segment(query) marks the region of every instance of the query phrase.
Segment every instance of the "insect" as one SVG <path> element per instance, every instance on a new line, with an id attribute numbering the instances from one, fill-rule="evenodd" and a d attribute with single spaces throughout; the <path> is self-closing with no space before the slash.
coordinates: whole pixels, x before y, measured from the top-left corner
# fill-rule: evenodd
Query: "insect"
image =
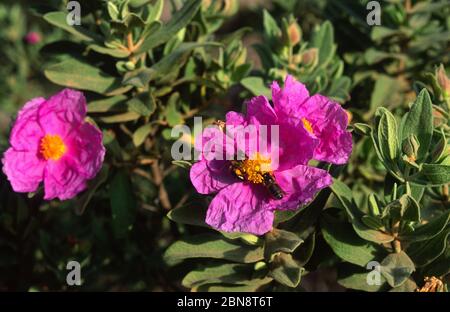
<path id="1" fill-rule="evenodd" d="M 257 180 L 257 183 L 261 183 L 275 199 L 279 200 L 283 198 L 283 192 L 281 188 L 277 183 L 274 176 L 271 172 L 258 172 L 256 179 L 253 175 L 252 180 L 253 181 Z M 230 167 L 231 172 L 239 179 L 243 181 L 248 181 L 249 179 L 244 165 L 244 161 L 232 160 Z"/>

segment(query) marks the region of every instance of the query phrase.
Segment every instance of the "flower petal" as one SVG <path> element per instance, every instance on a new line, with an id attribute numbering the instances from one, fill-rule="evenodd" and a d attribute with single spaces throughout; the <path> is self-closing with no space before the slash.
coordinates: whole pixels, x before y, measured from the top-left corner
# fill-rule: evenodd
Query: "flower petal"
<path id="1" fill-rule="evenodd" d="M 295 78 L 290 75 L 287 75 L 284 85 L 283 89 L 281 89 L 275 80 L 272 84 L 272 98 L 274 103 L 274 107 L 275 111 L 279 118 L 281 118 L 284 116 L 296 116 L 299 108 L 309 97 L 309 93 L 305 85 L 300 82 L 296 81 Z"/>
<path id="2" fill-rule="evenodd" d="M 244 115 L 240 113 L 233 111 L 231 111 L 226 114 L 226 124 L 229 125 L 245 125 L 246 123 Z"/>
<path id="3" fill-rule="evenodd" d="M 46 133 L 60 135 L 63 139 L 73 130 L 78 128 L 83 122 L 86 115 L 87 107 L 86 100 L 82 92 L 77 91 L 70 89 L 63 89 L 63 90 L 50 98 L 39 107 L 39 123 Z"/>
<path id="4" fill-rule="evenodd" d="M 257 120 L 259 124 L 265 125 L 269 125 L 276 124 L 277 120 L 277 116 L 274 110 L 265 96 L 257 96 L 246 102 L 247 106 L 247 118 L 251 118 L 253 117 Z"/>
<path id="5" fill-rule="evenodd" d="M 2 161 L 3 165 L 3 170 L 11 184 L 14 191 L 17 192 L 32 192 L 36 190 L 43 179 L 45 165 L 45 161 L 41 160 L 37 157 L 36 153 L 17 151 L 10 147 L 4 154 Z"/>
<path id="6" fill-rule="evenodd" d="M 83 173 L 78 172 L 77 167 L 69 157 L 64 157 L 57 161 L 48 161 L 44 174 L 44 182 L 45 194 L 44 199 L 49 200 L 56 198 L 63 200 L 73 198 L 87 187 L 86 180 L 87 180 Z"/>
<path id="7" fill-rule="evenodd" d="M 75 131 L 70 134 L 68 138 L 68 156 L 72 158 L 77 168 L 77 171 L 83 174 L 88 179 L 93 179 L 100 170 L 102 166 L 105 154 L 105 149 L 102 143 L 102 132 L 93 125 L 85 122 Z"/>
<path id="8" fill-rule="evenodd" d="M 25 104 L 23 108 L 19 112 L 17 118 L 11 131 L 10 140 L 10 144 L 18 151 L 25 151 L 36 152 L 39 148 L 40 139 L 45 135 L 38 121 L 38 108 L 45 102 L 45 98 L 34 98 Z"/>
<path id="9" fill-rule="evenodd" d="M 317 94 L 312 97 L 302 105 L 301 112 L 308 120 L 312 125 L 314 134 L 320 141 L 314 153 L 314 159 L 337 164 L 342 164 L 347 162 L 352 150 L 352 134 L 346 130 L 348 123 L 348 117 L 344 109 L 338 104 L 331 101 L 326 97 Z"/>
<path id="10" fill-rule="evenodd" d="M 194 146 L 196 151 L 200 152 L 198 160 L 214 160 L 212 159 L 223 160 L 228 158 L 226 157 L 232 157 L 229 155 L 234 155 L 234 143 L 232 139 L 227 137 L 224 132 L 217 126 L 212 125 L 205 128 L 202 133 L 195 138 Z"/>
<path id="11" fill-rule="evenodd" d="M 190 172 L 190 178 L 192 183 L 196 189 L 198 193 L 203 194 L 209 194 L 218 191 L 232 183 L 237 181 L 231 174 L 229 168 L 229 162 L 224 160 L 215 160 L 209 161 L 203 160 L 196 163 L 191 167 Z"/>
<path id="12" fill-rule="evenodd" d="M 324 170 L 307 166 L 300 165 L 290 169 L 274 173 L 276 181 L 284 193 L 283 199 L 279 200 L 271 199 L 267 205 L 270 208 L 274 209 L 274 208 L 282 210 L 292 210 L 297 209 L 299 205 L 303 205 L 311 201 L 320 190 L 332 184 L 332 179 L 328 172 Z"/>
<path id="13" fill-rule="evenodd" d="M 313 154 L 315 149 L 319 143 L 319 140 L 313 137 L 302 127 L 295 126 L 290 123 L 285 123 L 280 126 L 280 165 L 278 170 L 284 170 L 300 165 L 305 165 L 313 158 Z"/>
<path id="14" fill-rule="evenodd" d="M 239 182 L 234 183 L 219 191 L 210 204 L 207 212 L 206 223 L 219 230 L 230 232 L 238 232 L 251 233 L 257 235 L 263 234 L 271 230 L 274 216 L 271 210 L 264 209 L 264 202 L 267 198 L 267 196 L 262 188 Z"/>

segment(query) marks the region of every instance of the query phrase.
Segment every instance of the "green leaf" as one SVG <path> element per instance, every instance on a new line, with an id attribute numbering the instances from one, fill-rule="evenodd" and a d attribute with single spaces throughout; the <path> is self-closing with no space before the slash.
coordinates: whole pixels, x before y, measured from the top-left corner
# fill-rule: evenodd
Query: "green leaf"
<path id="1" fill-rule="evenodd" d="M 400 58 L 397 54 L 384 52 L 385 51 L 379 51 L 375 49 L 371 48 L 370 48 L 366 50 L 364 54 L 364 58 L 365 60 L 368 65 L 373 65 L 390 58 Z"/>
<path id="2" fill-rule="evenodd" d="M 377 260 L 382 253 L 382 250 L 377 246 L 364 240 L 356 235 L 350 225 L 345 223 L 338 222 L 325 214 L 321 222 L 322 233 L 325 240 L 333 250 L 335 254 L 345 261 L 364 267 L 371 261 Z"/>
<path id="3" fill-rule="evenodd" d="M 49 23 L 68 32 L 82 40 L 87 41 L 92 41 L 97 40 L 101 41 L 97 34 L 94 33 L 77 25 L 69 25 L 66 20 L 67 16 L 67 12 L 51 12 L 44 15 L 43 18 Z"/>
<path id="4" fill-rule="evenodd" d="M 209 227 L 205 222 L 206 212 L 206 207 L 202 206 L 185 205 L 181 207 L 170 210 L 167 216 L 172 221 L 180 223 L 198 226 Z"/>
<path id="5" fill-rule="evenodd" d="M 104 117 L 100 117 L 99 120 L 104 123 L 121 123 L 136 120 L 140 118 L 142 116 L 141 115 L 135 112 L 125 112 L 127 113 L 120 114 Z"/>
<path id="6" fill-rule="evenodd" d="M 220 284 L 205 284 L 198 287 L 194 287 L 191 291 L 206 292 L 253 292 L 260 291 L 262 287 L 271 282 L 273 279 L 269 277 L 262 278 L 256 278 L 251 280 L 245 285 Z"/>
<path id="7" fill-rule="evenodd" d="M 398 94 L 399 86 L 397 81 L 385 75 L 381 75 L 377 77 L 373 91 L 371 95 L 370 105 L 370 109 L 364 116 L 366 120 L 370 119 L 377 108 L 387 105 L 395 99 L 392 95 Z"/>
<path id="8" fill-rule="evenodd" d="M 164 255 L 164 259 L 168 265 L 173 265 L 183 260 L 193 258 L 206 258 L 223 259 L 235 262 L 244 263 L 251 263 L 259 261 L 263 259 L 263 248 L 257 246 L 241 245 L 234 242 L 230 242 L 224 239 L 218 234 L 203 234 L 187 237 L 172 244 L 166 251 Z"/>
<path id="9" fill-rule="evenodd" d="M 181 168 L 189 170 L 192 166 L 193 165 L 192 162 L 183 160 L 175 160 L 171 162 L 172 164 Z"/>
<path id="10" fill-rule="evenodd" d="M 271 42 L 275 43 L 274 42 L 281 37 L 281 30 L 278 26 L 275 20 L 265 8 L 263 11 L 263 20 L 264 32 L 265 34 Z"/>
<path id="11" fill-rule="evenodd" d="M 424 241 L 411 244 L 407 249 L 408 254 L 413 260 L 416 265 L 420 267 L 427 265 L 439 257 L 445 250 L 448 243 L 447 239 L 450 233 L 450 228 L 447 228 L 431 239 Z"/>
<path id="12" fill-rule="evenodd" d="M 239 264 L 211 264 L 209 265 L 205 265 L 200 268 L 195 269 L 190 272 L 183 278 L 182 283 L 183 287 L 191 288 L 205 284 L 221 283 L 240 284 L 246 285 L 251 279 L 253 271 L 253 265 Z"/>
<path id="13" fill-rule="evenodd" d="M 100 70 L 99 68 L 74 58 L 70 58 L 48 67 L 44 70 L 44 74 L 48 79 L 56 84 L 77 89 L 93 91 L 102 94 L 108 94 L 121 87 L 120 79 L 109 75 Z"/>
<path id="14" fill-rule="evenodd" d="M 152 96 L 151 96 L 146 92 L 138 95 L 129 100 L 127 103 L 129 110 L 137 113 L 142 116 L 149 117 L 152 115 L 156 108 L 156 105 Z"/>
<path id="15" fill-rule="evenodd" d="M 393 288 L 388 292 L 414 292 L 418 287 L 414 280 L 410 277 L 403 283 L 399 286 Z"/>
<path id="16" fill-rule="evenodd" d="M 271 232 L 266 233 L 265 238 L 265 245 L 264 254 L 266 259 L 270 260 L 272 255 L 279 252 L 292 253 L 303 241 L 294 233 L 287 231 L 274 228 Z"/>
<path id="17" fill-rule="evenodd" d="M 377 110 L 380 115 L 380 120 L 378 126 L 377 132 L 378 136 L 378 140 L 377 144 L 385 162 L 391 163 L 397 159 L 398 155 L 399 146 L 398 139 L 398 130 L 397 123 L 394 116 L 387 109 L 383 108 L 379 108 Z"/>
<path id="18" fill-rule="evenodd" d="M 350 188 L 340 181 L 336 179 L 333 179 L 333 183 L 330 187 L 335 195 L 344 207 L 352 223 L 354 229 L 357 234 L 363 239 L 378 243 L 386 243 L 390 242 L 394 240 L 393 236 L 386 233 L 380 231 L 374 230 L 362 223 L 361 219 L 363 215 L 362 211 L 357 208 L 352 199 L 352 192 Z"/>
<path id="19" fill-rule="evenodd" d="M 158 31 L 151 33 L 146 37 L 141 45 L 135 53 L 140 53 L 145 52 L 162 44 L 166 42 L 176 34 L 183 28 L 187 26 L 194 16 L 200 7 L 201 3 L 201 0 L 188 0 L 180 10 L 173 14 L 168 23 L 162 26 Z"/>
<path id="20" fill-rule="evenodd" d="M 428 151 L 430 145 L 433 132 L 433 125 L 432 104 L 430 96 L 427 90 L 423 89 L 412 106 L 410 112 L 407 113 L 405 121 L 403 124 L 401 141 L 402 141 L 412 135 L 416 136 L 420 144 L 418 151 L 418 160 L 424 159 Z"/>
<path id="21" fill-rule="evenodd" d="M 334 32 L 332 24 L 328 21 L 327 21 L 321 25 L 320 28 L 316 29 L 313 34 L 312 39 L 310 43 L 311 47 L 315 47 L 319 49 L 318 67 L 323 67 L 327 65 L 331 60 L 334 54 L 336 49 L 336 45 L 334 43 Z"/>
<path id="22" fill-rule="evenodd" d="M 413 232 L 406 235 L 401 235 L 399 239 L 404 240 L 411 242 L 416 242 L 421 241 L 428 240 L 432 238 L 441 233 L 450 221 L 450 210 L 430 220 L 427 223 L 417 226 Z"/>
<path id="23" fill-rule="evenodd" d="M 430 164 L 423 164 L 421 174 L 427 178 L 431 185 L 441 185 L 450 183 L 450 165 Z"/>
<path id="24" fill-rule="evenodd" d="M 184 121 L 181 114 L 178 109 L 180 96 L 178 92 L 176 92 L 171 95 L 168 101 L 166 108 L 164 112 L 164 115 L 169 125 L 169 126 L 174 127 L 174 126 L 182 124 Z"/>
<path id="25" fill-rule="evenodd" d="M 420 207 L 416 200 L 411 196 L 405 194 L 400 198 L 400 202 L 402 205 L 403 210 L 402 219 L 404 221 L 408 221 L 419 222 L 420 220 Z"/>
<path id="26" fill-rule="evenodd" d="M 370 292 L 374 292 L 383 291 L 387 290 L 388 286 L 385 279 L 381 274 L 381 273 L 372 268 L 371 270 L 357 266 L 347 263 L 342 263 L 338 265 L 338 275 L 337 282 L 342 286 L 346 288 L 365 291 Z M 367 281 L 369 280 L 371 284 Z M 379 280 L 375 279 L 379 278 Z"/>
<path id="27" fill-rule="evenodd" d="M 381 263 L 381 273 L 385 278 L 388 283 L 391 287 L 397 287 L 403 284 L 409 278 L 411 274 L 415 269 L 414 263 L 412 261 L 405 252 L 402 251 L 398 253 L 393 253 L 386 256 Z"/>
<path id="28" fill-rule="evenodd" d="M 149 23 L 159 20 L 163 11 L 164 5 L 164 0 L 156 0 L 156 2 L 152 5 L 150 7 L 149 11 L 149 15 L 147 18 L 146 22 Z"/>
<path id="29" fill-rule="evenodd" d="M 110 17 L 114 20 L 118 20 L 119 19 L 119 15 L 120 13 L 117 6 L 112 2 L 108 2 L 107 5 L 107 10 Z"/>
<path id="30" fill-rule="evenodd" d="M 423 270 L 424 275 L 427 276 L 444 276 L 449 274 L 450 272 L 450 246 L 447 246 L 445 252 L 432 262 L 427 265 Z"/>
<path id="31" fill-rule="evenodd" d="M 370 228 L 377 230 L 380 230 L 385 227 L 382 221 L 381 218 L 374 216 L 369 215 L 365 215 L 363 216 L 362 216 L 361 220 L 364 224 Z"/>
<path id="32" fill-rule="evenodd" d="M 275 258 L 273 263 L 274 267 L 272 267 L 269 276 L 273 278 L 278 282 L 284 285 L 292 288 L 296 287 L 300 282 L 301 276 L 304 269 L 298 265 L 298 263 L 293 259 L 291 254 L 279 253 Z"/>
<path id="33" fill-rule="evenodd" d="M 112 215 L 112 224 L 114 233 L 117 238 L 121 238 L 125 237 L 131 228 L 134 221 L 137 208 L 137 204 L 130 180 L 129 179 L 127 173 L 121 170 L 117 172 L 111 182 L 109 196 Z"/>
<path id="34" fill-rule="evenodd" d="M 109 55 L 115 58 L 125 58 L 129 56 L 130 52 L 125 50 L 119 49 L 108 48 L 101 45 L 95 44 L 91 44 L 87 46 L 87 50 L 92 50 L 98 53 L 102 54 Z"/>
<path id="35" fill-rule="evenodd" d="M 251 92 L 256 96 L 263 95 L 267 97 L 269 99 L 271 99 L 271 92 L 269 88 L 266 85 L 264 81 L 261 77 L 248 77 L 243 79 L 242 79 L 240 83 L 247 89 Z"/>
<path id="36" fill-rule="evenodd" d="M 371 38 L 375 41 L 379 41 L 385 38 L 393 36 L 398 34 L 401 32 L 397 29 L 391 29 L 386 27 L 380 26 L 375 26 L 377 27 L 372 27 Z"/>
<path id="37" fill-rule="evenodd" d="M 145 124 L 137 129 L 133 134 L 132 138 L 133 140 L 133 144 L 137 147 L 144 143 L 145 140 L 150 133 L 153 128 L 153 125 L 151 124 Z"/>
<path id="38" fill-rule="evenodd" d="M 114 112 L 123 112 L 127 110 L 127 108 L 125 104 L 126 99 L 127 101 L 127 96 L 123 95 L 119 95 L 111 97 L 110 97 L 99 100 L 93 101 L 88 104 L 88 112 L 91 113 Z"/>
<path id="39" fill-rule="evenodd" d="M 372 130 L 370 126 L 366 124 L 362 123 L 355 123 L 354 122 L 353 127 L 356 133 L 361 134 L 359 135 L 369 136 Z"/>
<path id="40" fill-rule="evenodd" d="M 184 42 L 169 54 L 165 56 L 149 68 L 141 69 L 127 73 L 124 78 L 123 84 L 128 85 L 132 85 L 138 87 L 145 87 L 149 82 L 159 78 L 161 82 L 167 82 L 176 78 L 180 69 L 184 64 L 189 54 L 196 48 L 206 46 L 218 46 L 217 43 L 210 42 L 206 43 L 188 42 Z"/>

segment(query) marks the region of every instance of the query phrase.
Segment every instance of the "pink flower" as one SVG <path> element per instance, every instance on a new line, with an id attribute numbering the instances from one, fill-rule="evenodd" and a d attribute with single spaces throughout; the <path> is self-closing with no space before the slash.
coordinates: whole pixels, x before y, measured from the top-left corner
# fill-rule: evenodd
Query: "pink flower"
<path id="1" fill-rule="evenodd" d="M 190 173 L 191 182 L 200 194 L 216 194 L 209 206 L 205 222 L 214 228 L 228 232 L 245 232 L 259 235 L 271 231 L 275 210 L 293 210 L 311 201 L 318 192 L 332 183 L 332 179 L 327 171 L 308 166 L 308 162 L 313 159 L 340 164 L 347 162 L 352 149 L 352 136 L 346 129 L 348 122 L 346 112 L 338 105 L 322 95 L 310 96 L 305 86 L 289 75 L 282 90 L 275 81 L 272 85 L 274 108 L 264 96 L 257 96 L 247 102 L 247 115 L 234 112 L 227 113 L 225 123 L 227 135 L 233 138 L 232 144 L 221 137 L 224 129 L 208 128 L 203 132 L 201 144 L 196 144 L 196 149 L 201 151 L 203 158 L 192 166 Z M 274 167 L 272 159 L 263 154 L 252 155 L 248 146 L 260 143 L 258 135 L 238 136 L 239 127 L 228 131 L 231 126 L 255 126 L 260 130 L 262 125 L 279 126 L 279 140 L 278 144 L 279 158 L 278 166 Z M 226 156 L 242 149 L 246 157 L 237 163 L 233 161 L 213 159 L 209 156 L 217 154 L 217 149 L 222 150 L 219 154 Z M 272 177 L 282 192 L 282 197 L 271 191 L 265 182 L 267 176 Z M 209 144 L 215 141 L 220 144 Z"/>
<path id="2" fill-rule="evenodd" d="M 279 164 L 276 168 L 272 168 L 272 160 L 266 156 L 260 154 L 250 155 L 245 151 L 247 159 L 241 162 L 239 170 L 245 171 L 245 179 L 239 179 L 230 160 L 203 159 L 193 165 L 190 172 L 191 181 L 198 192 L 202 194 L 217 193 L 207 209 L 206 223 L 214 228 L 228 232 L 244 232 L 259 235 L 271 231 L 275 210 L 294 210 L 312 200 L 318 191 L 330 185 L 333 181 L 327 171 L 305 165 L 313 156 L 314 140 L 303 127 L 294 127 L 280 119 L 265 97 L 260 96 L 252 99 L 248 104 L 247 115 L 231 112 L 226 115 L 226 127 L 244 125 L 279 125 Z M 282 199 L 277 198 L 269 190 L 263 179 L 264 173 L 268 173 L 273 177 L 283 193 Z M 217 128 L 207 128 L 203 133 L 202 141 L 203 146 L 195 146 L 200 150 L 216 137 L 220 137 L 222 130 Z M 231 132 L 234 142 L 234 146 L 242 146 L 235 133 Z M 257 136 L 246 137 L 247 144 L 259 140 Z M 227 153 L 229 144 L 224 144 Z M 207 154 L 203 148 L 203 155 Z"/>
<path id="3" fill-rule="evenodd" d="M 33 45 L 34 45 L 40 42 L 41 40 L 41 36 L 38 32 L 30 31 L 32 32 L 28 32 L 25 36 L 25 40 L 28 44 Z"/>
<path id="4" fill-rule="evenodd" d="M 103 162 L 105 151 L 102 141 L 102 133 L 96 127 L 84 121 L 87 108 L 85 99 L 82 93 L 71 89 L 65 89 L 47 100 L 43 98 L 35 98 L 26 103 L 19 113 L 11 132 L 10 139 L 11 147 L 6 151 L 2 160 L 3 169 L 15 192 L 32 192 L 36 191 L 40 183 L 44 184 L 45 194 L 44 198 L 48 200 L 56 198 L 63 200 L 72 198 L 85 189 L 87 180 L 92 179 L 99 171 Z"/>
<path id="5" fill-rule="evenodd" d="M 341 106 L 324 96 L 317 94 L 310 97 L 309 92 L 303 84 L 295 80 L 292 76 L 288 75 L 285 81 L 284 88 L 280 88 L 277 82 L 273 82 L 272 87 L 272 94 L 274 106 L 274 110 L 280 118 L 282 118 L 293 125 L 302 127 L 308 131 L 310 136 L 318 141 L 317 146 L 314 151 L 314 159 L 328 162 L 336 164 L 343 164 L 347 162 L 352 150 L 352 138 L 351 133 L 346 130 L 348 123 L 348 116 Z"/>

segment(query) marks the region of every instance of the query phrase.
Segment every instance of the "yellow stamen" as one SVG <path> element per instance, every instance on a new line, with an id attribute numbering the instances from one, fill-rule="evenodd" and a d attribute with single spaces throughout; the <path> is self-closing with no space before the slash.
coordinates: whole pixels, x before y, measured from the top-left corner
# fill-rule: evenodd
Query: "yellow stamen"
<path id="1" fill-rule="evenodd" d="M 252 183 L 257 184 L 263 183 L 263 174 L 270 171 L 270 167 L 271 159 L 264 157 L 257 153 L 252 158 L 244 160 L 242 165 L 242 169 L 245 173 L 247 180 Z"/>
<path id="2" fill-rule="evenodd" d="M 305 128 L 309 133 L 314 134 L 313 127 L 312 129 L 312 124 L 305 118 L 303 118 L 301 119 Z"/>
<path id="3" fill-rule="evenodd" d="M 47 134 L 41 139 L 40 146 L 40 152 L 42 156 L 45 160 L 58 160 L 66 153 L 67 149 L 67 148 L 62 139 L 59 135 L 53 135 Z"/>

